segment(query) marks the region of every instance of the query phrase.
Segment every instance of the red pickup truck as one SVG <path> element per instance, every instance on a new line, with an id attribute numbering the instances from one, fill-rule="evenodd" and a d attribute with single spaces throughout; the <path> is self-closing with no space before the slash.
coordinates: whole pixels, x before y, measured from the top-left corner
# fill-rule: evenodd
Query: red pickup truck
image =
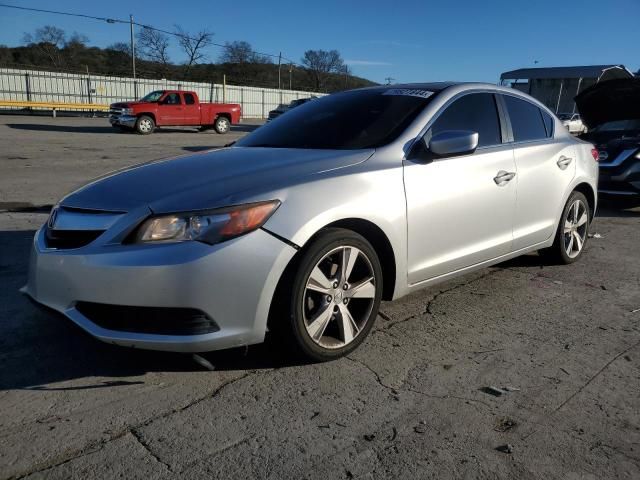
<path id="1" fill-rule="evenodd" d="M 191 91 L 171 90 L 159 90 L 150 93 L 138 101 L 117 103 L 111 104 L 109 121 L 113 127 L 123 130 L 134 130 L 141 134 L 151 134 L 157 126 L 200 126 L 202 130 L 212 128 L 221 134 L 227 133 L 232 125 L 240 122 L 241 108 L 240 104 L 223 104 L 201 103 L 196 93 Z"/>

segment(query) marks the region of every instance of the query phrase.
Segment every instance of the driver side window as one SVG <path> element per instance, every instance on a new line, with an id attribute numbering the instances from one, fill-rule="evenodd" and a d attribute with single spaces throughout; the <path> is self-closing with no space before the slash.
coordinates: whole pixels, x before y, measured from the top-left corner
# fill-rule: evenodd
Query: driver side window
<path id="1" fill-rule="evenodd" d="M 490 93 L 472 93 L 464 96 L 456 100 L 444 110 L 425 134 L 425 140 L 429 142 L 433 135 L 450 130 L 464 130 L 477 132 L 479 136 L 478 147 L 494 146 L 502 144 L 500 125 L 494 96 Z"/>

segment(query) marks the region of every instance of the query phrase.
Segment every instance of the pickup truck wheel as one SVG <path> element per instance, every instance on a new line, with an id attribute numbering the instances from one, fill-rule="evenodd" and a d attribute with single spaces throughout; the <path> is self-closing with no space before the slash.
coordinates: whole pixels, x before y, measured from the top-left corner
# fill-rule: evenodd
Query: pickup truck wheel
<path id="1" fill-rule="evenodd" d="M 228 119 L 225 117 L 221 116 L 216 119 L 214 124 L 214 128 L 218 134 L 224 134 L 228 132 L 230 128 L 230 123 Z"/>
<path id="2" fill-rule="evenodd" d="M 144 135 L 149 134 L 153 132 L 155 128 L 155 123 L 153 119 L 148 116 L 144 115 L 140 116 L 136 122 L 135 128 L 138 133 Z"/>

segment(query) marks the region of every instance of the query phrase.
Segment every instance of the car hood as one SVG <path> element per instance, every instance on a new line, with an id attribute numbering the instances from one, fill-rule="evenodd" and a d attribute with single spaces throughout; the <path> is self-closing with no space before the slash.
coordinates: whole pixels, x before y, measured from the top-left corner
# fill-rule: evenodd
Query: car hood
<path id="1" fill-rule="evenodd" d="M 367 160 L 373 153 L 374 149 L 344 151 L 241 147 L 232 147 L 146 163 L 109 174 L 95 180 L 66 196 L 59 204 L 69 207 L 117 211 L 126 211 L 145 206 L 157 213 L 210 209 L 240 203 L 250 197 L 278 188 L 282 188 L 321 173 L 350 166 Z"/>
<path id="2" fill-rule="evenodd" d="M 575 97 L 576 105 L 584 124 L 591 129 L 604 123 L 612 121 L 636 119 L 640 117 L 640 78 L 628 78 L 626 79 L 616 79 L 600 82 L 586 89 Z"/>

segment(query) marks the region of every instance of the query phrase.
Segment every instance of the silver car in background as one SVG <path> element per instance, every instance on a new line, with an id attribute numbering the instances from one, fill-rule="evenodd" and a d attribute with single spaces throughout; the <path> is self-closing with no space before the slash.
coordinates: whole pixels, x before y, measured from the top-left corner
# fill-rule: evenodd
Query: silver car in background
<path id="1" fill-rule="evenodd" d="M 484 84 L 433 83 L 375 87 L 330 95 L 301 106 L 262 127 L 230 147 L 141 165 L 96 180 L 63 198 L 34 238 L 26 293 L 36 301 L 58 311 L 100 340 L 124 346 L 187 352 L 206 351 L 262 342 L 267 332 L 307 358 L 323 361 L 339 357 L 355 349 L 372 329 L 381 299 L 393 300 L 424 287 L 536 250 L 556 261 L 569 264 L 582 256 L 596 207 L 598 166 L 592 145 L 573 138 L 559 120 L 541 103 L 515 90 Z"/>

